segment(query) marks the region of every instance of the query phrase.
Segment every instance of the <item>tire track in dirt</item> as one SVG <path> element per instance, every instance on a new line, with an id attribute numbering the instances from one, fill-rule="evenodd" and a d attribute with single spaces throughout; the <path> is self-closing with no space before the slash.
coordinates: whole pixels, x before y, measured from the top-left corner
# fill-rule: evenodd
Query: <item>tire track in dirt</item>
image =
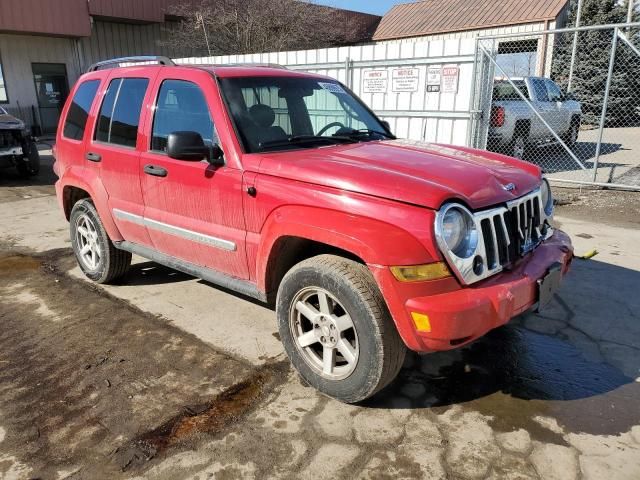
<path id="1" fill-rule="evenodd" d="M 216 412 L 215 401 L 231 386 L 256 380 L 260 387 L 223 421 L 209 422 L 216 427 L 187 430 L 179 437 L 172 437 L 171 446 L 187 445 L 201 434 L 214 434 L 255 406 L 265 389 L 273 387 L 275 379 L 265 380 L 265 374 L 242 362 L 216 351 L 196 338 L 93 287 L 59 272 L 71 267 L 73 260 L 67 250 L 47 252 L 37 256 L 15 253 L 0 244 L 0 426 L 5 433 L 0 449 L 4 456 L 0 464 L 0 477 L 13 469 L 28 467 L 32 478 L 56 478 L 59 471 L 76 472 L 73 478 L 120 478 L 124 467 L 132 464 L 125 447 L 136 439 L 147 438 L 181 416 L 181 412 Z M 144 463 L 137 462 L 136 468 L 144 468 Z M 49 310 L 54 315 L 42 315 Z"/>

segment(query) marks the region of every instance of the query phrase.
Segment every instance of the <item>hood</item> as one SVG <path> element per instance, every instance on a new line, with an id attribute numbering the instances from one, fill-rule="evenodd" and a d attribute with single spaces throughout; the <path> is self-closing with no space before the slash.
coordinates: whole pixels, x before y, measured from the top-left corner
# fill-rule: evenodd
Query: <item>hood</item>
<path id="1" fill-rule="evenodd" d="M 23 122 L 15 117 L 11 115 L 0 112 L 0 129 L 22 130 L 25 126 Z"/>
<path id="2" fill-rule="evenodd" d="M 480 209 L 517 198 L 536 188 L 540 183 L 541 172 L 537 166 L 498 154 L 466 148 L 400 140 L 387 141 L 376 141 L 311 149 L 262 154 L 260 166 L 261 173 L 394 200 L 435 209 L 447 201 L 456 199 L 465 202 L 471 209 Z"/>

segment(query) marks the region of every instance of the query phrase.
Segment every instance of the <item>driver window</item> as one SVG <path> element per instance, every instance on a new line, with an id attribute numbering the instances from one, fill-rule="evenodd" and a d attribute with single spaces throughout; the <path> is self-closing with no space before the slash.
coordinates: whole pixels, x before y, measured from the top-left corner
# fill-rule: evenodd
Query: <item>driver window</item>
<path id="1" fill-rule="evenodd" d="M 538 79 L 533 79 L 532 82 L 537 101 L 542 102 L 550 102 L 549 97 L 547 89 L 545 85 L 545 81 Z"/>
<path id="2" fill-rule="evenodd" d="M 554 102 L 558 102 L 562 100 L 562 93 L 560 89 L 553 81 L 547 79 L 546 83 L 549 99 L 549 101 Z"/>
<path id="3" fill-rule="evenodd" d="M 304 97 L 304 101 L 308 110 L 314 133 L 317 134 L 322 131 L 325 127 L 333 123 L 338 123 L 346 127 L 356 129 L 363 129 L 367 128 L 365 123 L 357 119 L 357 114 L 345 103 L 341 105 L 339 97 L 326 89 L 318 89 L 313 91 L 313 95 Z M 335 133 L 341 127 L 337 125 L 328 129 L 322 135 L 329 135 Z"/>
<path id="4" fill-rule="evenodd" d="M 159 93 L 154 116 L 151 145 L 151 150 L 158 152 L 166 152 L 167 139 L 170 133 L 178 131 L 194 131 L 200 134 L 207 145 L 218 143 L 213 124 L 204 95 L 200 88 L 192 82 L 180 80 L 166 80 L 162 83 Z"/>

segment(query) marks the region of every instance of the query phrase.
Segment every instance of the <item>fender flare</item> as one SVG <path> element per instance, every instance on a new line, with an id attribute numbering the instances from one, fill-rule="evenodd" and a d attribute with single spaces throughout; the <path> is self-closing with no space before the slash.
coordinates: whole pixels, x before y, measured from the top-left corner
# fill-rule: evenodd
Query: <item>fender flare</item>
<path id="1" fill-rule="evenodd" d="M 265 222 L 261 231 L 257 254 L 256 275 L 258 287 L 262 292 L 267 290 L 269 261 L 276 243 L 284 237 L 296 237 L 329 245 L 351 253 L 369 265 L 404 265 L 436 261 L 418 239 L 405 230 L 384 221 L 349 213 L 317 207 L 291 205 L 280 207 L 272 212 Z"/>
<path id="2" fill-rule="evenodd" d="M 64 203 L 64 189 L 67 187 L 73 187 L 81 189 L 88 193 L 96 208 L 105 229 L 111 240 L 115 242 L 124 240 L 112 217 L 108 204 L 108 195 L 104 186 L 96 173 L 83 167 L 77 167 L 73 166 L 68 169 L 60 180 L 61 189 L 60 190 L 61 200 L 66 213 L 66 209 Z M 69 211 L 73 207 L 69 205 Z"/>

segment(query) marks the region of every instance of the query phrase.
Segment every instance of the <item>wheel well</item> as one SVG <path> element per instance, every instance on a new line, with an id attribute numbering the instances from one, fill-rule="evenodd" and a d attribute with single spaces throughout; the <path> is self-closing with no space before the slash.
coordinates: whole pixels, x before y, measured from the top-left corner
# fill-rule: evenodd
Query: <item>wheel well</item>
<path id="1" fill-rule="evenodd" d="M 84 198 L 90 198 L 89 193 L 82 189 L 77 187 L 71 186 L 66 186 L 63 190 L 63 203 L 65 216 L 67 220 L 69 220 L 71 211 L 74 205 L 80 200 Z"/>
<path id="2" fill-rule="evenodd" d="M 514 132 L 514 137 L 516 133 L 517 134 L 522 134 L 525 138 L 525 139 L 529 137 L 530 129 L 531 125 L 529 120 L 518 120 L 515 125 Z"/>
<path id="3" fill-rule="evenodd" d="M 286 236 L 278 239 L 272 247 L 267 264 L 265 285 L 269 303 L 274 303 L 276 294 L 279 286 L 285 274 L 295 265 L 306 259 L 323 254 L 330 254 L 349 259 L 365 265 L 364 260 L 350 252 L 331 245 L 299 237 Z"/>

